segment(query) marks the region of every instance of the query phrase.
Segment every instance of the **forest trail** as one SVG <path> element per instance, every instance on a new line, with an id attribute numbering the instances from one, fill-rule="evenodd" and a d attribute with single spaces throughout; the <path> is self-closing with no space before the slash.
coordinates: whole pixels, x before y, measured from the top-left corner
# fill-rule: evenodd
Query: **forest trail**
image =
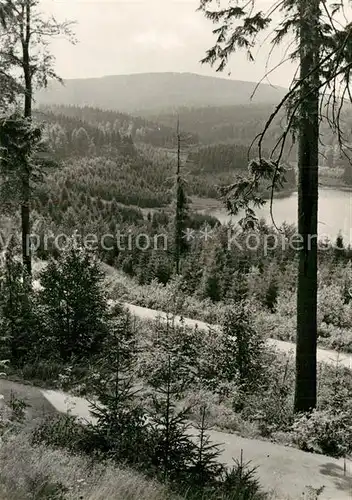
<path id="1" fill-rule="evenodd" d="M 173 317 L 164 312 L 135 305 L 128 303 L 124 303 L 125 307 L 135 316 L 144 319 L 151 320 L 155 320 L 159 319 L 165 322 L 169 316 L 177 324 L 183 324 L 191 328 L 195 328 L 196 327 L 201 330 L 206 330 L 210 328 L 219 328 L 219 325 L 213 325 L 197 320 L 175 316 Z M 352 355 L 347 353 L 343 353 L 332 350 L 318 348 L 317 353 L 317 361 L 333 365 L 338 364 L 347 368 L 352 369 Z M 268 345 L 282 352 L 295 354 L 295 344 L 290 342 L 273 339 L 268 339 L 267 341 Z"/>
<path id="2" fill-rule="evenodd" d="M 323 500 L 352 500 L 352 460 L 336 459 L 322 455 L 307 453 L 294 448 L 259 440 L 242 438 L 236 435 L 215 431 L 209 432 L 212 441 L 221 445 L 222 453 L 219 460 L 231 466 L 234 459 L 240 460 L 242 451 L 244 463 L 250 461 L 250 466 L 258 467 L 257 475 L 265 491 L 273 491 L 280 500 L 316 499 Z M 28 410 L 29 418 L 37 418 L 45 413 L 66 412 L 86 420 L 91 420 L 88 401 L 59 391 L 45 390 L 12 382 L 7 380 L 0 380 L 0 393 L 4 396 L 3 403 L 9 400 L 12 392 L 19 397 L 24 398 L 30 406 Z M 314 496 L 314 491 L 323 487 L 322 493 L 318 497 Z"/>
<path id="3" fill-rule="evenodd" d="M 142 319 L 151 320 L 155 320 L 159 319 L 165 321 L 169 318 L 177 324 L 182 323 L 191 328 L 197 328 L 201 330 L 206 330 L 210 328 L 219 328 L 219 325 L 214 325 L 198 320 L 177 316 L 173 316 L 163 311 L 148 308 L 129 303 L 122 303 L 133 315 Z M 324 363 L 336 366 L 337 362 L 342 367 L 352 369 L 352 354 L 327 349 L 317 348 L 317 357 L 318 363 Z M 296 347 L 294 343 L 270 338 L 267 341 L 268 345 L 284 353 L 291 353 L 294 357 Z M 105 264 L 102 266 L 111 280 L 117 270 Z M 46 262 L 42 261 L 38 261 L 33 265 L 37 273 L 46 266 Z M 33 284 L 34 288 L 40 288 L 39 280 L 34 280 Z M 120 302 L 118 301 L 109 301 L 112 302 Z"/>

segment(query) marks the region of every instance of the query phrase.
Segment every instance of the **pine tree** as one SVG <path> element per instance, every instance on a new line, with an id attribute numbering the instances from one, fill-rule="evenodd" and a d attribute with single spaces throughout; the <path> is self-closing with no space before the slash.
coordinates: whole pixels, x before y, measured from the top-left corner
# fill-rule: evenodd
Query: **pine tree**
<path id="1" fill-rule="evenodd" d="M 15 254 L 17 249 L 15 239 L 12 238 L 6 251 L 4 261 L 1 268 L 1 281 L 0 314 L 1 336 L 7 339 L 7 343 L 8 353 L 12 364 L 16 366 L 21 366 L 35 348 L 36 334 L 39 328 L 36 312 L 37 308 L 35 300 L 28 280 L 24 278 L 25 272 L 23 264 L 15 258 Z"/>
<path id="2" fill-rule="evenodd" d="M 251 324 L 250 306 L 247 302 L 243 301 L 235 308 L 227 310 L 223 321 L 224 351 L 222 367 L 222 373 L 227 381 L 236 380 L 240 387 L 245 391 L 249 390 L 260 378 L 262 367 L 261 363 L 264 344 L 264 340 Z"/>
<path id="3" fill-rule="evenodd" d="M 174 229 L 174 258 L 176 274 L 180 274 L 180 261 L 187 249 L 187 242 L 185 238 L 186 224 L 188 217 L 188 200 L 185 191 L 185 181 L 181 176 L 180 170 L 181 168 L 181 137 L 179 127 L 179 120 L 177 123 L 177 164 L 176 173 L 175 192 L 175 206 Z"/>
<path id="4" fill-rule="evenodd" d="M 46 324 L 45 326 L 53 343 L 53 349 L 57 349 L 61 359 L 67 360 L 74 356 L 79 359 L 91 356 L 98 352 L 101 344 L 106 334 L 106 323 L 107 303 L 103 285 L 104 274 L 101 270 L 98 262 L 88 250 L 75 247 L 71 241 L 67 250 L 60 253 L 57 261 L 51 260 L 40 276 L 40 282 L 43 289 L 40 293 L 40 300 L 45 312 Z"/>
<path id="5" fill-rule="evenodd" d="M 106 457 L 110 457 L 114 460 L 134 465 L 142 464 L 146 467 L 148 450 L 148 433 L 145 414 L 137 399 L 138 392 L 135 388 L 134 365 L 137 353 L 136 348 L 137 344 L 130 314 L 118 306 L 115 306 L 111 313 L 109 324 L 109 334 L 105 337 L 95 363 L 96 371 L 91 377 L 90 391 L 98 401 L 91 402 L 91 414 L 97 421 L 89 427 L 90 441 L 90 448 L 96 453 L 101 453 Z"/>
<path id="6" fill-rule="evenodd" d="M 205 298 L 207 297 L 216 302 L 222 299 L 223 288 L 223 284 L 224 256 L 224 251 L 221 245 L 216 245 L 212 249 L 208 263 L 205 267 L 203 273 L 201 293 Z"/>
<path id="7" fill-rule="evenodd" d="M 334 117 L 327 122 L 338 138 L 340 149 L 344 144 L 344 136 L 341 132 L 341 117 L 344 95 L 349 92 L 350 73 L 352 69 L 350 56 L 352 40 L 350 23 L 341 24 L 339 17 L 343 14 L 344 2 L 328 6 L 320 0 L 299 0 L 295 2 L 288 0 L 276 5 L 266 13 L 255 9 L 255 3 L 233 2 L 226 8 L 222 8 L 214 0 L 200 0 L 200 8 L 207 17 L 219 26 L 213 31 L 217 38 L 215 45 L 209 49 L 203 61 L 212 64 L 218 63 L 217 71 L 224 70 L 232 53 L 245 48 L 250 59 L 254 60 L 252 52 L 260 34 L 272 24 L 271 12 L 279 8 L 283 15 L 282 19 L 273 31 L 272 46 L 277 46 L 293 31 L 295 44 L 290 53 L 291 60 L 298 61 L 299 78 L 295 78 L 287 94 L 276 107 L 268 119 L 261 134 L 255 138 L 259 159 L 250 161 L 248 178 L 241 177 L 234 183 L 221 189 L 221 193 L 228 209 L 234 215 L 244 208 L 245 214 L 241 224 L 252 226 L 258 221 L 251 205 L 257 207 L 265 202 L 258 194 L 263 181 L 271 180 L 271 209 L 275 189 L 280 189 L 285 180 L 285 168 L 281 162 L 291 134 L 298 138 L 298 231 L 304 241 L 299 251 L 297 298 L 297 334 L 295 408 L 297 412 L 310 411 L 316 406 L 317 386 L 317 363 L 316 359 L 317 337 L 317 243 L 319 127 L 322 116 L 323 103 L 327 101 L 328 111 L 323 111 Z M 287 124 L 267 160 L 264 156 L 263 147 L 267 134 L 279 112 L 286 108 Z"/>
<path id="8" fill-rule="evenodd" d="M 151 384 L 155 391 L 152 395 L 152 408 L 149 415 L 151 428 L 150 437 L 150 455 L 151 465 L 157 475 L 160 475 L 161 480 L 182 483 L 187 477 L 188 466 L 193 455 L 194 446 L 187 432 L 189 425 L 190 408 L 176 409 L 175 400 L 179 394 L 179 384 L 175 380 L 175 376 L 172 371 L 172 362 L 169 354 L 163 377 L 156 380 Z"/>
<path id="9" fill-rule="evenodd" d="M 48 40 L 62 35 L 72 37 L 69 23 L 57 23 L 54 18 L 44 19 L 38 8 L 40 0 L 17 0 L 13 2 L 1 0 L 2 12 L 6 12 L 4 19 L 6 23 L 6 30 L 2 35 L 0 42 L 0 66 L 8 71 L 8 76 L 16 74 L 17 89 L 23 101 L 23 109 L 21 115 L 22 120 L 15 120 L 22 125 L 26 123 L 32 137 L 24 137 L 22 132 L 17 138 L 17 144 L 22 143 L 21 149 L 27 149 L 27 156 L 21 151 L 19 156 L 13 156 L 10 160 L 18 171 L 17 186 L 20 195 L 22 242 L 22 252 L 23 262 L 30 277 L 31 273 L 30 218 L 31 184 L 33 180 L 33 168 L 28 154 L 33 148 L 33 131 L 38 139 L 38 129 L 30 127 L 32 119 L 32 106 L 35 87 L 41 88 L 46 87 L 48 79 L 57 78 L 53 66 L 53 58 L 48 52 Z M 16 143 L 16 134 L 12 137 Z"/>

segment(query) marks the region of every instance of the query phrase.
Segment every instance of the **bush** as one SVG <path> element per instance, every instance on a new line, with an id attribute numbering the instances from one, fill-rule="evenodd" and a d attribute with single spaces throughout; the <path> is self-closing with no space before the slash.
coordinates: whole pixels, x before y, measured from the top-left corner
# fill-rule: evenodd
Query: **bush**
<path id="1" fill-rule="evenodd" d="M 271 338 L 288 341 L 295 342 L 296 334 L 296 317 L 287 317 L 277 313 L 272 314 L 268 312 L 258 311 L 255 315 L 253 319 L 254 324 L 256 329 L 261 332 L 262 336 L 265 338 Z"/>
<path id="2" fill-rule="evenodd" d="M 321 323 L 321 324 L 318 330 L 319 340 L 321 346 L 338 351 L 342 351 L 352 353 L 352 339 L 351 330 L 347 328 L 342 328 L 329 324 Z"/>
<path id="3" fill-rule="evenodd" d="M 233 400 L 233 407 L 241 412 L 243 420 L 255 423 L 263 437 L 269 437 L 279 431 L 287 432 L 289 430 L 293 420 L 293 399 L 294 377 L 294 369 L 292 361 L 289 357 L 284 356 L 280 357 L 273 353 L 267 353 L 265 366 L 255 388 L 248 394 L 244 395 L 240 393 L 236 394 Z"/>
<path id="4" fill-rule="evenodd" d="M 292 291 L 284 290 L 278 295 L 277 302 L 276 310 L 277 314 L 286 318 L 289 317 L 294 317 L 296 313 L 296 293 Z"/>
<path id="5" fill-rule="evenodd" d="M 292 433 L 293 441 L 301 450 L 338 457 L 343 457 L 352 452 L 352 425 L 350 412 L 340 411 L 336 412 L 331 409 L 325 410 L 314 410 L 311 415 L 302 415 L 297 417 L 292 427 Z"/>
<path id="6" fill-rule="evenodd" d="M 30 440 L 33 445 L 38 445 L 42 443 L 52 448 L 62 448 L 74 453 L 80 453 L 83 451 L 87 452 L 88 450 L 87 444 L 88 440 L 87 429 L 79 422 L 77 418 L 67 414 L 59 414 L 45 418 L 35 427 L 30 435 Z"/>
<path id="7" fill-rule="evenodd" d="M 258 427 L 255 422 L 253 423 L 243 419 L 240 413 L 236 413 L 232 407 L 233 400 L 238 392 L 237 387 L 232 388 L 228 387 L 225 395 L 219 394 L 199 388 L 197 391 L 193 390 L 186 393 L 185 400 L 185 405 L 191 408 L 191 416 L 192 421 L 196 421 L 199 410 L 202 406 L 206 406 L 207 410 L 207 420 L 210 426 L 215 427 L 225 432 L 236 433 L 244 437 L 255 438 L 260 438 L 260 433 Z"/>
<path id="8" fill-rule="evenodd" d="M 344 303 L 340 288 L 334 284 L 329 286 L 323 286 L 319 288 L 318 295 L 318 325 L 322 322 L 336 326 L 344 326 Z"/>

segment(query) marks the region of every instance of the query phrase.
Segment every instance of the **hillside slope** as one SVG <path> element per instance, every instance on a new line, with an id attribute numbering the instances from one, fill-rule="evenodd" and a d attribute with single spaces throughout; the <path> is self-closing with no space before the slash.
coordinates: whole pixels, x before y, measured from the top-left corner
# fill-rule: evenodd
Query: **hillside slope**
<path id="1" fill-rule="evenodd" d="M 223 78 L 203 76 L 190 73 L 140 73 L 142 74 L 106 76 L 101 78 L 75 79 L 66 80 L 64 86 L 57 83 L 51 83 L 48 89 L 37 94 L 37 103 L 48 105 L 57 104 L 85 106 L 85 105 L 127 112 L 134 112 L 142 110 L 170 108 L 182 106 L 218 106 L 250 103 L 250 97 L 256 86 L 256 82 L 237 81 Z M 260 84 L 253 100 L 254 103 L 275 103 L 285 94 L 285 89 L 281 87 L 275 88 L 266 84 Z"/>
<path id="2" fill-rule="evenodd" d="M 159 124 L 165 127 L 173 126 L 178 116 L 183 131 L 196 133 L 203 144 L 213 144 L 221 142 L 230 142 L 249 146 L 253 140 L 263 129 L 268 119 L 276 106 L 272 103 L 259 103 L 261 104 L 240 103 L 240 104 L 221 106 L 193 107 L 180 107 L 177 111 L 167 110 L 157 112 L 141 111 L 141 115 L 146 119 Z M 284 126 L 283 113 L 280 113 L 273 123 L 267 135 L 269 141 L 271 146 L 282 131 Z"/>

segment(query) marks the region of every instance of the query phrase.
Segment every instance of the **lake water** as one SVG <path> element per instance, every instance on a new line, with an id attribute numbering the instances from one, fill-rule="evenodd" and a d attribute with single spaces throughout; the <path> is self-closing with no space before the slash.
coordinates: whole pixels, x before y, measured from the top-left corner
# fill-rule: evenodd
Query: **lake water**
<path id="1" fill-rule="evenodd" d="M 343 236 L 345 244 L 352 244 L 352 192 L 328 188 L 320 188 L 319 193 L 319 203 L 318 230 L 319 238 L 327 237 L 334 240 L 340 231 Z M 289 224 L 297 224 L 298 193 L 294 193 L 290 196 L 285 198 L 275 199 L 273 203 L 273 213 L 275 222 L 277 226 L 285 222 Z M 235 222 L 241 218 L 241 215 L 234 217 L 229 216 L 225 209 L 211 210 L 211 215 L 215 216 L 220 222 L 225 223 L 231 220 Z M 270 201 L 264 207 L 256 211 L 258 217 L 265 219 L 268 224 L 271 224 L 270 209 Z"/>

